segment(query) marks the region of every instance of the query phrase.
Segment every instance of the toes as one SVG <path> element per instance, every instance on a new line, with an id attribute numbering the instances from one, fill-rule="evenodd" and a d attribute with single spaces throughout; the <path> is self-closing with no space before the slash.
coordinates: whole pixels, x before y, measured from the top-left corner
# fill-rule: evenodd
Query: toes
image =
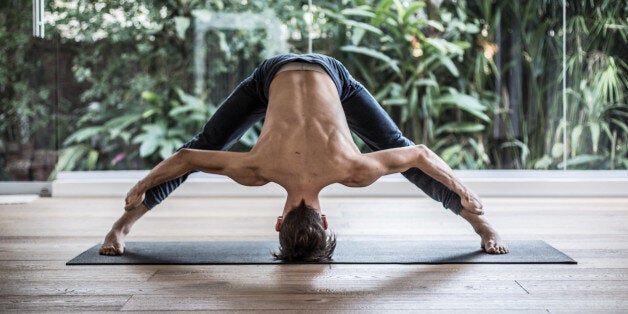
<path id="1" fill-rule="evenodd" d="M 503 246 L 500 246 L 500 254 L 504 254 L 508 253 L 509 250 L 508 249 L 505 245 L 501 245 Z"/>
<path id="2" fill-rule="evenodd" d="M 501 243 L 495 243 L 495 254 L 506 254 L 508 251 L 507 246 Z"/>
<path id="3" fill-rule="evenodd" d="M 122 246 L 111 245 L 105 246 L 103 245 L 99 250 L 99 254 L 109 256 L 122 255 L 124 251 L 124 247 Z"/>
<path id="4" fill-rule="evenodd" d="M 124 247 L 122 246 L 118 246 L 114 248 L 115 251 L 115 255 L 122 255 L 124 251 Z"/>
<path id="5" fill-rule="evenodd" d="M 509 252 L 508 248 L 505 245 L 499 244 L 491 240 L 487 241 L 486 245 L 482 247 L 486 253 L 493 254 L 505 254 Z"/>
<path id="6" fill-rule="evenodd" d="M 496 252 L 495 242 L 492 240 L 490 240 L 486 242 L 484 246 L 484 250 L 488 253 L 493 254 Z"/>
<path id="7" fill-rule="evenodd" d="M 99 254 L 102 255 L 108 255 L 109 248 L 103 245 L 99 250 Z"/>

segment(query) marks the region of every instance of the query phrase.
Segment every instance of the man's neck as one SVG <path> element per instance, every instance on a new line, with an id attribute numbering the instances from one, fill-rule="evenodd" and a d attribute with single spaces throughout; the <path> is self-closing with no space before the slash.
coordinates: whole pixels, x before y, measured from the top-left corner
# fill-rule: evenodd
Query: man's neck
<path id="1" fill-rule="evenodd" d="M 282 215 L 284 218 L 288 213 L 289 211 L 296 207 L 298 207 L 302 200 L 305 201 L 306 205 L 313 208 L 320 213 L 320 206 L 318 196 L 318 192 L 314 193 L 288 193 L 288 194 Z"/>

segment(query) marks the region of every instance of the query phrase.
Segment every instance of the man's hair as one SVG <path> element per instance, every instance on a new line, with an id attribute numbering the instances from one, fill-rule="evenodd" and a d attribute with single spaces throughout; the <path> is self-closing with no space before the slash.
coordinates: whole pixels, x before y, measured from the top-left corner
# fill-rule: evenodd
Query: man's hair
<path id="1" fill-rule="evenodd" d="M 283 219 L 282 225 L 279 234 L 280 249 L 278 253 L 272 253 L 275 258 L 286 262 L 300 261 L 307 262 L 324 262 L 330 260 L 335 249 L 336 243 L 335 235 L 327 236 L 321 217 L 314 208 L 306 205 L 303 199 L 300 204 L 289 212 Z"/>

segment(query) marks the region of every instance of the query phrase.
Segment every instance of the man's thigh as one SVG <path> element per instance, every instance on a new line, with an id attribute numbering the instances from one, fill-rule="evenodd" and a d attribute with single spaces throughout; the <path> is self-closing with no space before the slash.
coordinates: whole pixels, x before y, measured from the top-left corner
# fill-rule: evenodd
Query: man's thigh
<path id="1" fill-rule="evenodd" d="M 357 135 L 373 150 L 380 150 L 414 145 L 414 143 L 405 137 L 394 122 L 366 89 L 362 88 L 360 91 L 356 92 L 353 96 L 343 103 L 343 106 L 349 127 Z"/>
<path id="2" fill-rule="evenodd" d="M 220 106 L 205 125 L 202 131 L 191 141 L 187 143 L 184 147 L 189 148 L 212 150 L 227 150 L 236 143 L 245 132 L 264 117 L 266 110 L 266 106 L 255 93 L 252 82 L 249 78 L 241 83 Z"/>

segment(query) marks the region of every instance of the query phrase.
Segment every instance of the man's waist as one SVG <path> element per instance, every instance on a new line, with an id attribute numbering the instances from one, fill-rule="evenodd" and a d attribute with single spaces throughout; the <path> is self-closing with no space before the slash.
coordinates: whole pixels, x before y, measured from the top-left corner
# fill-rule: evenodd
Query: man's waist
<path id="1" fill-rule="evenodd" d="M 280 68 L 275 75 L 275 76 L 280 73 L 282 72 L 289 71 L 313 71 L 322 73 L 327 75 L 327 73 L 321 65 L 312 63 L 302 62 L 290 62 L 286 64 L 280 67 Z"/>

